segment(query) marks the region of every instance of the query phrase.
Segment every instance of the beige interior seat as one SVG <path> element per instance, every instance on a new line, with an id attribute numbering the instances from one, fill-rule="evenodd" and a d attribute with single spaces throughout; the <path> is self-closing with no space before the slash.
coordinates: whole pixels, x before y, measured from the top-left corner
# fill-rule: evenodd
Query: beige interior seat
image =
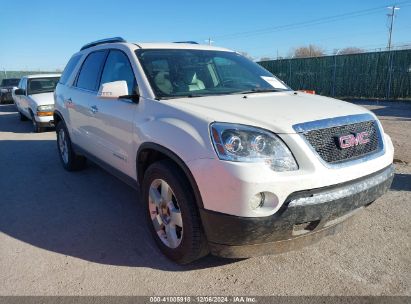
<path id="1" fill-rule="evenodd" d="M 184 85 L 187 86 L 189 92 L 190 91 L 194 91 L 206 89 L 205 88 L 204 82 L 197 78 L 197 72 L 193 69 L 187 69 L 183 71 L 183 77 Z"/>
<path id="2" fill-rule="evenodd" d="M 161 71 L 163 72 L 158 72 L 154 79 L 154 81 L 156 85 L 163 93 L 168 94 L 172 93 L 173 91 L 173 87 L 169 79 L 169 72 L 167 72 Z"/>
<path id="3" fill-rule="evenodd" d="M 193 73 L 195 74 L 190 77 L 191 79 L 188 83 L 189 91 L 194 91 L 206 89 L 205 88 L 204 82 L 197 78 L 197 73 Z"/>

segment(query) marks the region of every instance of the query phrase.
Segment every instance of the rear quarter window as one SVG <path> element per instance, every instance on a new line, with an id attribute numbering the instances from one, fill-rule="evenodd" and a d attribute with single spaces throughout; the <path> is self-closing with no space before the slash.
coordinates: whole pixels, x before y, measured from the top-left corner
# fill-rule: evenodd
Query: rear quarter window
<path id="1" fill-rule="evenodd" d="M 70 76 L 77 65 L 82 55 L 80 54 L 72 57 L 67 64 L 61 76 L 59 83 L 66 85 Z"/>

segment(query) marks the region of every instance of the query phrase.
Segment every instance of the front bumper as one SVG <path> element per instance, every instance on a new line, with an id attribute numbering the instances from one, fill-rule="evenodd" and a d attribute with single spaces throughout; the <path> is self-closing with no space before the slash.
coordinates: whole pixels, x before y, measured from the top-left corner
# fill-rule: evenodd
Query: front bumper
<path id="1" fill-rule="evenodd" d="M 37 116 L 36 114 L 35 118 L 38 124 L 42 127 L 54 127 L 54 117 L 52 116 Z"/>
<path id="2" fill-rule="evenodd" d="M 361 208 L 366 207 L 386 192 L 390 187 L 394 174 L 394 167 L 391 165 L 377 172 L 355 180 L 331 186 L 309 190 L 295 192 L 290 195 L 280 209 L 273 215 L 265 217 L 240 217 L 202 209 L 200 213 L 204 229 L 208 239 L 211 252 L 216 255 L 227 257 L 237 258 L 281 252 L 294 249 L 316 241 L 327 235 L 333 234 L 341 230 L 343 221 L 348 218 Z"/>

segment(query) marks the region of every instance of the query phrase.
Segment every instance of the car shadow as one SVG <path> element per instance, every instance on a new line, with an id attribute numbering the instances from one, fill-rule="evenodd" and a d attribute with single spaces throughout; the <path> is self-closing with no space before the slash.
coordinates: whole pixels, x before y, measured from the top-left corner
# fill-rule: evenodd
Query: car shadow
<path id="1" fill-rule="evenodd" d="M 402 191 L 411 191 L 411 174 L 407 174 L 395 173 L 392 185 L 391 186 L 391 190 Z"/>
<path id="2" fill-rule="evenodd" d="M 13 102 L 12 104 L 0 104 L 0 113 L 14 112 L 18 112 L 17 111 L 16 107 Z"/>
<path id="3" fill-rule="evenodd" d="M 350 100 L 348 101 L 357 105 L 368 107 L 370 108 L 372 112 L 378 116 L 380 120 L 385 120 L 391 117 L 399 121 L 411 121 L 411 103 L 406 101 L 402 102 L 396 101 L 395 102 L 391 101 L 386 101 L 364 100 Z"/>
<path id="4" fill-rule="evenodd" d="M 25 121 L 21 121 L 16 107 L 13 103 L 12 105 L 0 105 L 0 132 L 21 133 L 33 133 L 33 128 L 30 120 Z M 55 128 L 48 128 L 43 132 L 53 132 Z"/>
<path id="5" fill-rule="evenodd" d="M 208 256 L 187 266 L 177 265 L 166 258 L 159 252 L 148 230 L 138 192 L 91 163 L 84 171 L 68 173 L 62 167 L 59 159 L 55 140 L 0 140 L 0 216 L 0 232 L 21 241 L 43 249 L 97 263 L 112 265 L 153 268 L 170 271 L 188 271 L 196 269 L 214 267 L 239 261 Z"/>

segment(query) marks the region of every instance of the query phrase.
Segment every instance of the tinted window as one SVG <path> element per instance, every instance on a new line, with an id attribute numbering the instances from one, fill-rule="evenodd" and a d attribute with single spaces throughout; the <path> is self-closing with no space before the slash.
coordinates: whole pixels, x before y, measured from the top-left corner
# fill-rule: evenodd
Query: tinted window
<path id="1" fill-rule="evenodd" d="M 49 92 L 53 92 L 59 80 L 59 77 L 46 77 L 44 78 L 30 78 L 28 81 L 28 95 L 30 95 Z"/>
<path id="2" fill-rule="evenodd" d="M 106 53 L 105 51 L 98 51 L 90 54 L 88 56 L 85 60 L 80 71 L 77 81 L 77 87 L 93 91 L 97 91 L 98 78 Z"/>
<path id="3" fill-rule="evenodd" d="M 100 83 L 104 83 L 122 80 L 126 81 L 128 86 L 128 93 L 132 94 L 136 86 L 136 82 L 132 68 L 128 59 L 126 55 L 122 51 L 111 50 L 107 59 L 102 75 Z"/>
<path id="4" fill-rule="evenodd" d="M 67 82 L 74 69 L 79 61 L 82 55 L 78 55 L 74 56 L 70 59 L 65 68 L 60 79 L 60 83 L 65 84 L 67 84 Z"/>
<path id="5" fill-rule="evenodd" d="M 12 78 L 14 79 L 3 79 L 1 85 L 2 86 L 17 86 L 20 80 L 21 79 L 14 78 L 16 79 Z"/>

